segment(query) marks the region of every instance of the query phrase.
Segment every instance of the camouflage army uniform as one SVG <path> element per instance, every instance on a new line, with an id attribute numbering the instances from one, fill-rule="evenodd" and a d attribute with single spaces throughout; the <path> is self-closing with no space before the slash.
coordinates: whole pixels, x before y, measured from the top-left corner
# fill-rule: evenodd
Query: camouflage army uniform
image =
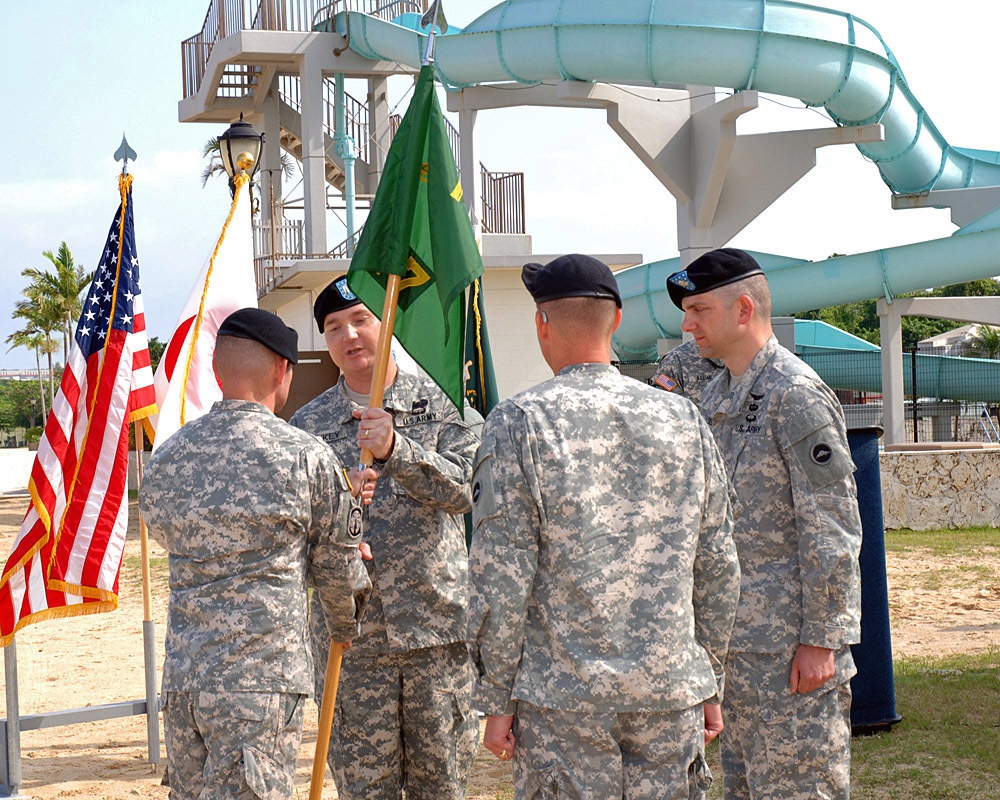
<path id="1" fill-rule="evenodd" d="M 722 664 L 737 604 L 739 574 L 724 467 L 708 427 L 692 403 L 623 376 L 608 364 L 584 363 L 563 368 L 555 378 L 499 404 L 487 419 L 473 480 L 474 526 L 471 559 L 470 635 L 478 645 L 477 707 L 492 715 L 515 714 L 514 778 L 518 797 L 697 798 L 710 780 L 704 761 L 702 701 L 722 694 Z"/>
<path id="2" fill-rule="evenodd" d="M 332 636 L 351 639 L 370 585 L 354 544 L 346 537 L 346 514 L 350 497 L 346 478 L 337 459 L 317 439 L 284 423 L 260 403 L 225 399 L 165 441 L 151 459 L 142 486 L 139 505 L 151 529 L 168 552 L 170 593 L 163 678 L 164 718 L 172 798 L 225 797 L 292 798 L 301 731 L 304 697 L 311 692 L 313 668 L 308 638 L 306 590 L 307 572 L 330 612 Z"/>
<path id="3" fill-rule="evenodd" d="M 344 657 L 328 759 L 342 800 L 383 798 L 397 800 L 405 788 L 408 800 L 445 800 L 464 797 L 465 785 L 475 755 L 479 724 L 471 703 L 473 670 L 466 640 L 468 563 L 462 514 L 470 509 L 469 483 L 481 425 L 465 421 L 435 383 L 400 371 L 386 391 L 383 406 L 394 414 L 395 446 L 385 465 L 375 465 L 381 471 L 363 538 L 371 545 L 373 560 L 365 562 L 374 587 L 361 634 Z M 351 416 L 356 407 L 341 382 L 297 411 L 290 421 L 326 441 L 347 464 L 359 461 L 357 438 L 359 422 Z M 322 692 L 326 647 L 316 654 L 317 697 Z"/>
<path id="4" fill-rule="evenodd" d="M 650 380 L 651 384 L 667 391 L 687 397 L 697 405 L 700 405 L 703 392 L 707 386 L 724 368 L 724 364 L 714 359 L 706 359 L 701 356 L 697 345 L 693 339 L 682 343 L 669 351 L 661 358 L 657 370 Z"/>
<path id="5" fill-rule="evenodd" d="M 848 645 L 860 639 L 860 583 L 858 558 L 862 536 L 853 470 L 842 413 L 836 397 L 811 369 L 771 337 L 739 379 L 727 372 L 707 389 L 702 406 L 722 451 L 737 498 L 735 535 L 742 571 L 741 596 L 727 662 L 727 691 L 723 709 L 722 757 L 727 800 L 849 797 L 850 678 L 855 671 Z M 799 643 L 834 649 L 836 674 L 822 689 L 806 694 L 790 694 L 788 683 L 793 656 Z"/>

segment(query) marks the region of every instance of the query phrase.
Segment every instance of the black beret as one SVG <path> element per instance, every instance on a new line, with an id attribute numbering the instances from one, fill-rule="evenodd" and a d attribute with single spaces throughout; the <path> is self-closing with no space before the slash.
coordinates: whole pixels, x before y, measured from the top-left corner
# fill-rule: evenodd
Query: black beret
<path id="1" fill-rule="evenodd" d="M 286 359 L 292 364 L 297 364 L 297 344 L 298 336 L 295 330 L 285 325 L 277 315 L 265 310 L 253 307 L 236 310 L 225 319 L 218 330 L 217 337 L 229 336 L 257 341 L 278 355 Z"/>
<path id="2" fill-rule="evenodd" d="M 523 266 L 521 275 L 522 281 L 536 303 L 570 297 L 592 297 L 613 300 L 620 309 L 622 304 L 617 282 L 609 267 L 597 259 L 583 254 L 567 254 L 545 264 L 529 263 Z"/>
<path id="3" fill-rule="evenodd" d="M 316 320 L 319 332 L 323 334 L 325 317 L 329 314 L 361 303 L 360 299 L 352 292 L 347 283 L 347 276 L 345 274 L 338 277 L 321 292 L 314 303 L 314 316 Z"/>
<path id="4" fill-rule="evenodd" d="M 722 248 L 705 253 L 696 259 L 685 269 L 674 273 L 667 278 L 666 284 L 670 298 L 678 308 L 682 308 L 682 302 L 684 298 L 704 293 L 758 274 L 764 274 L 758 262 L 749 254 L 736 248 Z"/>

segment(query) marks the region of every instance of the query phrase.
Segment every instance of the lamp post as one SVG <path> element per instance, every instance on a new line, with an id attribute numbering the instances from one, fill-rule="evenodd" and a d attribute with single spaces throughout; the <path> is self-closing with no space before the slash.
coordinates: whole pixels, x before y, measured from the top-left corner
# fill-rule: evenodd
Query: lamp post
<path id="1" fill-rule="evenodd" d="M 241 173 L 246 173 L 252 181 L 259 168 L 259 161 L 265 135 L 257 130 L 248 122 L 244 122 L 242 111 L 239 120 L 232 123 L 228 129 L 218 137 L 220 155 L 223 166 L 230 178 L 231 193 L 235 191 L 234 177 Z"/>

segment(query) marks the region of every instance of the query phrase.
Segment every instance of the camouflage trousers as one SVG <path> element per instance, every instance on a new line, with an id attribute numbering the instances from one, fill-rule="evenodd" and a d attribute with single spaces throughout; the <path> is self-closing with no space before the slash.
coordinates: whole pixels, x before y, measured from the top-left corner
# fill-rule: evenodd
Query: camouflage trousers
<path id="1" fill-rule="evenodd" d="M 516 739 L 513 763 L 516 800 L 611 800 L 618 797 L 627 800 L 701 800 L 713 781 L 704 757 L 704 719 L 702 705 L 679 711 L 612 713 L 569 712 L 537 707 L 522 701 L 517 703 L 514 732 Z"/>
<path id="2" fill-rule="evenodd" d="M 472 706 L 473 665 L 465 642 L 395 654 L 359 657 L 355 651 L 345 652 L 338 691 L 328 759 L 341 800 L 400 800 L 405 789 L 407 800 L 461 800 L 476 753 L 479 729 L 478 718 Z M 317 698 L 321 698 L 326 660 L 317 656 Z"/>
<path id="3" fill-rule="evenodd" d="M 851 687 L 844 673 L 853 673 L 853 662 L 820 690 L 804 695 L 790 693 L 788 687 L 791 659 L 773 654 L 730 653 L 726 660 L 726 690 L 722 709 L 725 727 L 721 737 L 721 760 L 723 769 L 725 800 L 848 800 L 850 785 Z M 841 652 L 837 662 L 845 663 Z"/>
<path id="4" fill-rule="evenodd" d="M 259 693 L 178 692 L 168 691 L 163 694 L 163 715 L 171 800 L 213 800 L 220 798 L 283 800 L 294 796 L 295 771 L 302 731 L 305 694 Z"/>

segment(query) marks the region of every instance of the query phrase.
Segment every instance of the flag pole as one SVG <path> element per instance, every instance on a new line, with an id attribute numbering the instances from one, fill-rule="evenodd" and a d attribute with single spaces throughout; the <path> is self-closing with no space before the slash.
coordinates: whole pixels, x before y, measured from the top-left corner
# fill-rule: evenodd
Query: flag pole
<path id="1" fill-rule="evenodd" d="M 326 678 L 320 709 L 319 727 L 310 788 L 309 800 L 321 800 L 322 789 L 343 655 L 343 643 L 331 642 L 327 665 Z M 370 389 L 369 408 L 381 408 L 384 398 L 385 380 L 387 375 L 402 276 L 395 274 L 388 274 L 380 334 L 377 346 L 372 383 Z M 431 23 L 423 61 L 424 67 L 433 60 L 433 52 L 440 5 L 440 0 L 434 1 L 431 11 L 422 22 L 430 15 Z M 370 449 L 364 447 L 361 451 L 359 468 L 371 467 L 375 456 Z"/>
<path id="2" fill-rule="evenodd" d="M 320 715 L 310 789 L 309 800 L 321 800 L 328 751 L 343 655 L 343 643 L 331 641 L 327 664 L 323 695 L 320 705 Z M 401 281 L 401 276 L 391 273 L 387 278 L 387 282 L 380 334 L 375 355 L 375 363 L 369 401 L 369 408 L 381 408 L 384 397 L 385 383 L 391 351 L 391 346 Z M 360 470 L 373 465 L 374 453 L 367 448 L 363 448 L 360 455 Z"/>
<path id="3" fill-rule="evenodd" d="M 144 667 L 146 699 L 147 733 L 150 764 L 160 764 L 159 717 L 159 708 L 156 687 L 156 651 L 155 622 L 152 617 L 152 599 L 148 528 L 142 515 L 137 509 L 140 537 L 144 616 L 143 621 Z M 143 477 L 143 462 L 144 442 L 143 425 L 137 420 L 133 423 L 136 446 L 136 480 L 137 490 L 141 488 Z"/>
<path id="4" fill-rule="evenodd" d="M 143 518 L 137 507 L 137 514 L 139 522 L 143 595 L 143 633 L 148 755 L 151 764 L 160 764 L 159 715 L 159 708 L 156 690 L 156 657 L 155 624 L 152 618 L 152 598 L 148 540 L 148 531 Z M 145 443 L 141 421 L 137 419 L 133 422 L 136 451 L 136 489 L 141 489 L 143 474 L 143 466 L 142 455 Z M 137 160 L 137 153 L 129 146 L 123 132 L 121 145 L 114 155 L 115 160 L 122 160 L 122 178 L 128 174 L 128 160 Z M 124 210 L 125 195 L 123 194 L 122 201 Z"/>

